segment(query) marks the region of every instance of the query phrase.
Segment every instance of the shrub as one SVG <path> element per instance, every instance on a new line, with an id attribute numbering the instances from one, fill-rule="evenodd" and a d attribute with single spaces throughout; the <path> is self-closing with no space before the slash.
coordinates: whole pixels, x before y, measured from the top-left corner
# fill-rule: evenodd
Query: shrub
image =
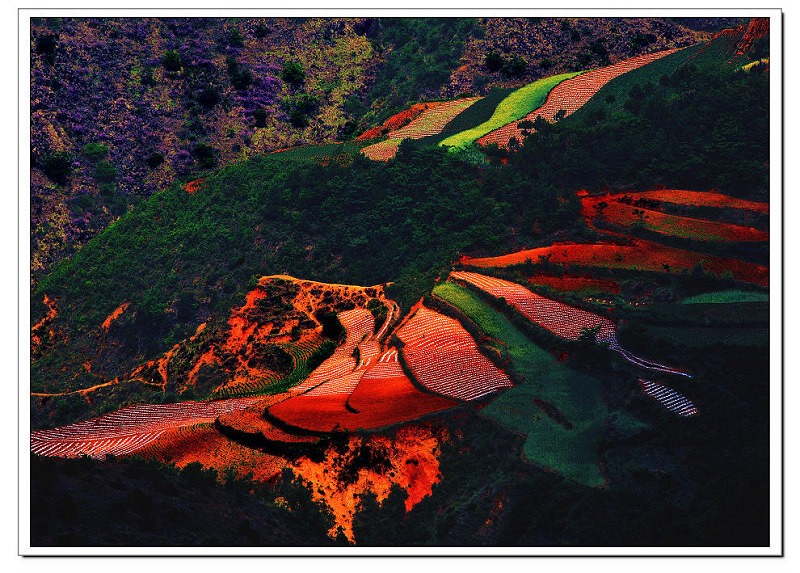
<path id="1" fill-rule="evenodd" d="M 194 160 L 191 153 L 186 150 L 180 150 L 175 156 L 172 161 L 172 164 L 175 171 L 179 176 L 184 176 L 190 173 L 194 164 Z"/>
<path id="2" fill-rule="evenodd" d="M 240 65 L 233 56 L 228 56 L 226 61 L 227 65 L 227 68 L 231 83 L 236 90 L 243 91 L 248 87 L 252 81 L 252 74 L 248 69 Z"/>
<path id="3" fill-rule="evenodd" d="M 300 94 L 299 96 L 285 99 L 284 104 L 292 126 L 300 128 L 307 126 L 309 122 L 309 116 L 313 114 L 317 109 L 318 105 L 318 99 L 314 96 L 310 94 Z"/>
<path id="4" fill-rule="evenodd" d="M 510 77 L 520 77 L 524 75 L 527 69 L 527 63 L 524 59 L 517 55 L 514 55 L 503 67 L 501 71 L 502 74 Z"/>
<path id="5" fill-rule="evenodd" d="M 255 126 L 261 128 L 266 127 L 267 111 L 263 108 L 258 108 L 253 111 L 253 117 L 255 122 Z"/>
<path id="6" fill-rule="evenodd" d="M 216 163 L 216 150 L 208 144 L 201 142 L 196 145 L 194 149 L 193 154 L 198 163 L 198 166 L 202 169 L 210 169 L 214 167 Z"/>
<path id="7" fill-rule="evenodd" d="M 234 28 L 229 31 L 228 38 L 228 42 L 229 46 L 234 47 L 242 47 L 244 44 L 244 37 L 240 30 L 236 28 Z"/>
<path id="8" fill-rule="evenodd" d="M 169 50 L 164 53 L 162 60 L 162 64 L 165 70 L 169 72 L 178 72 L 183 66 L 182 60 L 180 55 L 177 51 L 173 50 Z"/>
<path id="9" fill-rule="evenodd" d="M 504 66 L 505 62 L 502 56 L 497 53 L 493 51 L 486 54 L 484 61 L 484 65 L 488 71 L 492 72 L 496 72 L 501 70 Z"/>
<path id="10" fill-rule="evenodd" d="M 93 161 L 97 161 L 103 159 L 108 156 L 109 149 L 107 145 L 102 143 L 89 143 L 84 146 L 82 151 L 84 155 L 88 158 Z"/>
<path id="11" fill-rule="evenodd" d="M 164 158 L 163 154 L 157 152 L 153 152 L 146 160 L 147 165 L 152 169 L 154 169 L 164 163 L 165 158 Z"/>
<path id="12" fill-rule="evenodd" d="M 55 55 L 55 51 L 57 44 L 57 36 L 50 34 L 38 38 L 35 45 L 35 50 L 37 54 L 41 55 L 43 59 L 52 65 L 54 63 Z"/>
<path id="13" fill-rule="evenodd" d="M 62 185 L 66 184 L 66 182 L 70 174 L 72 162 L 71 156 L 67 152 L 59 151 L 51 154 L 45 157 L 41 166 L 42 170 L 49 179 L 55 183 Z"/>
<path id="14" fill-rule="evenodd" d="M 95 180 L 99 183 L 109 183 L 114 181 L 117 175 L 117 169 L 109 162 L 104 160 L 97 163 L 95 170 Z"/>
<path id="15" fill-rule="evenodd" d="M 196 101 L 206 108 L 213 108 L 220 100 L 220 95 L 217 89 L 212 86 L 208 86 L 199 90 L 196 95 Z"/>
<path id="16" fill-rule="evenodd" d="M 291 61 L 285 63 L 280 77 L 286 82 L 296 87 L 304 83 L 306 75 L 304 69 L 300 63 Z"/>

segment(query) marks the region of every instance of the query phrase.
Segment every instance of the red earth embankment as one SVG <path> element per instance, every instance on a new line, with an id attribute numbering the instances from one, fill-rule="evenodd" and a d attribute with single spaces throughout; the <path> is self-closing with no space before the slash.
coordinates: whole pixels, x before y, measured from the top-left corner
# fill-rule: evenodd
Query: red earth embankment
<path id="1" fill-rule="evenodd" d="M 583 216 L 591 227 L 603 221 L 609 224 L 630 228 L 636 226 L 662 235 L 704 241 L 731 242 L 760 242 L 769 240 L 769 232 L 745 226 L 697 218 L 669 214 L 644 206 L 647 202 L 656 203 L 656 199 L 633 198 L 629 195 L 608 195 L 604 196 L 586 196 L 581 199 Z"/>
<path id="2" fill-rule="evenodd" d="M 493 257 L 462 257 L 459 262 L 465 266 L 481 268 L 504 267 L 528 263 L 536 264 L 545 261 L 551 263 L 574 267 L 591 267 L 677 273 L 687 272 L 701 264 L 704 270 L 719 275 L 730 272 L 734 279 L 768 287 L 769 279 L 769 269 L 761 265 L 674 248 L 643 240 L 637 239 L 625 244 L 605 243 L 587 244 L 565 243 L 524 250 L 514 253 Z"/>

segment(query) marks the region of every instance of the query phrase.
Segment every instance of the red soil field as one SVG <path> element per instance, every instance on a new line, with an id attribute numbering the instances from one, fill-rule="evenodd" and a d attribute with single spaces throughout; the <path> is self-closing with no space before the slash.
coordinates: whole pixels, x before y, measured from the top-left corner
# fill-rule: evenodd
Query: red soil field
<path id="1" fill-rule="evenodd" d="M 504 148 L 508 148 L 510 140 L 514 138 L 521 143 L 524 138 L 519 123 L 525 121 L 533 122 L 538 116 L 552 123 L 557 113 L 562 110 L 566 112 L 564 117 L 570 115 L 589 101 L 603 86 L 616 77 L 677 51 L 673 49 L 631 58 L 606 67 L 589 71 L 560 83 L 550 93 L 544 104 L 521 119 L 510 123 L 478 139 L 477 143 L 484 146 L 495 143 Z M 530 128 L 525 131 L 534 132 Z"/>
<path id="2" fill-rule="evenodd" d="M 458 402 L 439 396 L 422 392 L 416 388 L 406 376 L 399 364 L 396 350 L 389 350 L 370 366 L 343 376 L 334 382 L 338 391 L 315 392 L 322 387 L 317 387 L 306 393 L 278 403 L 269 408 L 269 414 L 298 429 L 317 432 L 352 431 L 362 429 L 374 429 L 419 418 L 424 415 L 454 407 Z"/>
<path id="3" fill-rule="evenodd" d="M 769 203 L 745 200 L 726 195 L 713 191 L 696 191 L 672 189 L 661 189 L 648 191 L 621 193 L 601 197 L 591 197 L 591 199 L 605 200 L 610 203 L 608 196 L 613 200 L 620 197 L 629 197 L 634 201 L 641 199 L 651 200 L 680 205 L 726 208 L 754 211 L 759 213 L 768 214 L 769 210 Z M 587 192 L 578 192 L 581 198 L 589 198 Z"/>
<path id="4" fill-rule="evenodd" d="M 767 267 L 741 261 L 708 255 L 665 246 L 653 242 L 636 239 L 627 244 L 600 243 L 596 244 L 582 244 L 568 243 L 523 250 L 518 252 L 494 257 L 475 258 L 463 256 L 459 262 L 466 266 L 481 268 L 504 267 L 530 262 L 534 264 L 540 262 L 540 257 L 546 258 L 550 263 L 588 267 L 616 268 L 658 272 L 667 272 L 678 273 L 691 270 L 695 265 L 702 263 L 704 270 L 720 275 L 730 271 L 734 279 L 768 287 L 769 271 Z"/>
<path id="5" fill-rule="evenodd" d="M 755 41 L 769 34 L 770 24 L 769 18 L 752 18 L 749 23 L 743 38 L 737 46 L 737 55 L 742 55 L 747 53 L 750 49 Z"/>
<path id="6" fill-rule="evenodd" d="M 431 310 L 423 306 L 397 331 L 397 335 L 404 344 L 403 355 L 420 384 L 431 391 L 458 400 L 475 400 L 496 391 L 514 386 L 507 375 L 492 364 L 479 350 L 474 340 L 458 321 Z"/>
<path id="7" fill-rule="evenodd" d="M 101 417 L 53 429 L 33 431 L 31 435 L 31 452 L 42 456 L 75 457 L 86 455 L 103 458 L 107 453 L 119 456 L 129 454 L 156 440 L 166 431 L 181 427 L 210 422 L 226 412 L 244 409 L 259 401 L 261 398 L 239 398 L 227 400 L 199 402 L 185 402 L 173 404 L 130 406 Z"/>
<path id="8" fill-rule="evenodd" d="M 559 291 L 566 292 L 600 291 L 612 294 L 618 294 L 621 290 L 619 283 L 613 280 L 574 275 L 568 275 L 556 276 L 540 274 L 536 274 L 527 278 L 528 282 L 533 285 L 537 285 L 546 286 Z"/>
<path id="9" fill-rule="evenodd" d="M 270 405 L 279 403 L 294 395 L 291 392 L 270 397 L 245 409 L 235 411 L 221 415 L 217 420 L 221 425 L 235 431 L 262 437 L 270 442 L 296 444 L 310 444 L 317 443 L 321 438 L 301 431 L 291 432 L 279 428 L 265 418 L 264 411 Z"/>
<path id="10" fill-rule="evenodd" d="M 199 190 L 203 180 L 201 179 L 197 179 L 192 181 L 191 181 L 186 184 L 186 190 L 190 195 L 194 193 Z"/>
<path id="11" fill-rule="evenodd" d="M 45 294 L 43 297 L 43 302 L 48 308 L 47 314 L 31 328 L 31 360 L 33 361 L 35 356 L 42 344 L 42 337 L 49 326 L 54 320 L 58 314 L 58 310 L 56 300 L 49 297 Z M 51 341 L 54 337 L 54 331 L 50 328 L 47 332 Z"/>
<path id="12" fill-rule="evenodd" d="M 578 340 L 585 329 L 600 327 L 597 337 L 597 342 L 604 342 L 616 347 L 616 326 L 614 322 L 602 316 L 543 297 L 515 283 L 476 273 L 466 272 L 452 272 L 449 278 L 466 282 L 483 290 L 496 298 L 504 298 L 506 302 L 521 311 L 528 319 L 559 337 L 571 340 Z"/>
<path id="13" fill-rule="evenodd" d="M 370 140 L 381 136 L 393 131 L 397 130 L 406 125 L 425 111 L 443 104 L 444 102 L 426 102 L 414 104 L 407 109 L 400 112 L 392 116 L 381 125 L 371 128 L 356 138 L 360 141 Z"/>
<path id="14" fill-rule="evenodd" d="M 201 424 L 166 431 L 160 437 L 137 452 L 137 456 L 158 460 L 165 463 L 172 463 L 182 468 L 190 463 L 199 462 L 205 467 L 216 469 L 221 478 L 225 470 L 232 468 L 237 478 L 245 478 L 250 474 L 255 482 L 265 482 L 277 477 L 289 463 L 286 459 L 244 446 L 228 439 L 215 430 L 211 424 Z"/>
<path id="15" fill-rule="evenodd" d="M 617 201 L 613 195 L 582 198 L 582 213 L 590 227 L 599 218 L 613 224 L 630 227 L 639 222 L 645 229 L 665 235 L 698 240 L 715 241 L 757 242 L 769 240 L 769 233 L 749 227 L 727 223 L 667 214 L 648 208 L 638 207 Z M 602 203 L 606 205 L 599 216 L 595 206 Z M 641 215 L 634 214 L 637 210 Z"/>
<path id="16" fill-rule="evenodd" d="M 388 139 L 363 148 L 361 152 L 368 158 L 378 161 L 387 161 L 394 157 L 401 141 L 405 139 L 419 139 L 440 133 L 449 122 L 461 112 L 481 98 L 477 97 L 472 97 L 442 102 L 437 102 L 436 106 L 425 110 L 408 124 L 387 134 Z"/>

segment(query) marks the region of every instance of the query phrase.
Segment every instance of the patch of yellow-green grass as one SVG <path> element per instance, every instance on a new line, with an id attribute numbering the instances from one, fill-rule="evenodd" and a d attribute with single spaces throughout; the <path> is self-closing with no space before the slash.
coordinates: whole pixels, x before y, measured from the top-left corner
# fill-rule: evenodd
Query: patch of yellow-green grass
<path id="1" fill-rule="evenodd" d="M 576 76 L 583 72 L 571 72 L 541 79 L 516 90 L 499 103 L 490 119 L 479 125 L 451 136 L 442 141 L 439 145 L 460 149 L 469 145 L 481 137 L 512 122 L 523 118 L 543 104 L 551 90 L 561 82 Z"/>

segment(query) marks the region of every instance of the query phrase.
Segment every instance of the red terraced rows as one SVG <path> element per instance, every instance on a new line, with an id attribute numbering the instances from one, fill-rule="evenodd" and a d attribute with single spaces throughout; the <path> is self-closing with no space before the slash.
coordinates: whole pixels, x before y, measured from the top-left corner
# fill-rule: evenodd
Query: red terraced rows
<path id="1" fill-rule="evenodd" d="M 648 191 L 625 193 L 610 196 L 612 199 L 619 197 L 630 197 L 633 202 L 640 199 L 652 200 L 681 205 L 729 208 L 752 211 L 765 214 L 769 213 L 769 204 L 765 203 L 741 199 L 712 191 L 696 191 L 672 189 L 661 189 Z M 586 196 L 584 191 L 580 196 Z"/>
<path id="2" fill-rule="evenodd" d="M 566 112 L 565 117 L 571 114 L 584 105 L 605 85 L 614 78 L 652 62 L 677 51 L 673 49 L 630 58 L 609 66 L 589 71 L 562 82 L 553 88 L 544 104 L 521 119 L 510 123 L 478 139 L 477 143 L 482 146 L 494 143 L 501 147 L 507 148 L 512 137 L 521 143 L 524 138 L 519 123 L 523 121 L 534 121 L 537 117 L 541 117 L 550 122 L 554 121 L 555 115 L 562 110 Z M 531 134 L 534 129 L 527 129 Z"/>
<path id="3" fill-rule="evenodd" d="M 687 398 L 678 392 L 672 389 L 654 382 L 640 379 L 639 382 L 643 392 L 647 395 L 661 403 L 665 408 L 681 416 L 687 417 L 695 415 L 699 412 L 694 404 Z"/>
<path id="4" fill-rule="evenodd" d="M 541 258 L 546 258 L 550 263 L 581 266 L 590 266 L 676 273 L 690 270 L 701 262 L 705 270 L 720 275 L 730 271 L 734 279 L 766 286 L 769 282 L 769 269 L 761 265 L 679 249 L 639 239 L 624 245 L 607 243 L 587 244 L 560 244 L 525 250 L 501 256 L 480 258 L 462 257 L 460 263 L 471 266 L 482 268 L 505 267 L 529 262 L 538 263 Z"/>
<path id="5" fill-rule="evenodd" d="M 637 207 L 616 201 L 614 196 L 582 197 L 582 213 L 590 227 L 597 216 L 613 224 L 630 227 L 638 223 L 642 224 L 644 229 L 665 235 L 700 240 L 719 241 L 754 242 L 768 241 L 769 237 L 768 232 L 740 225 L 663 213 L 653 209 Z M 606 204 L 600 215 L 594 207 L 602 202 Z M 636 213 L 638 211 L 641 215 L 641 219 Z"/>
<path id="6" fill-rule="evenodd" d="M 458 321 L 421 306 L 417 313 L 396 333 L 404 344 L 403 354 L 409 366 L 419 382 L 426 388 L 439 394 L 460 400 L 474 400 L 496 391 L 513 385 L 507 375 L 496 367 L 484 356 L 480 353 L 474 340 Z"/>
<path id="7" fill-rule="evenodd" d="M 353 355 L 356 346 L 361 351 L 361 343 L 373 340 L 374 324 L 374 317 L 367 309 L 357 308 L 339 313 L 338 317 L 346 332 L 346 339 L 344 344 L 336 349 L 333 354 L 327 359 L 303 382 L 294 388 L 298 392 L 304 392 L 330 381 L 335 381 L 348 374 L 352 373 L 358 366 Z M 369 354 L 374 352 L 368 343 L 363 351 Z"/>
<path id="8" fill-rule="evenodd" d="M 361 152 L 370 159 L 375 160 L 387 161 L 394 157 L 401 141 L 405 139 L 419 139 L 439 134 L 450 121 L 463 111 L 480 99 L 480 97 L 471 97 L 439 103 L 441 104 L 426 110 L 405 126 L 388 134 L 388 139 L 363 148 Z"/>
<path id="9" fill-rule="evenodd" d="M 485 291 L 496 298 L 502 298 L 522 312 L 529 320 L 562 338 L 573 340 L 579 339 L 584 330 L 600 327 L 597 337 L 598 342 L 616 344 L 616 325 L 611 320 L 588 311 L 570 306 L 541 296 L 516 283 L 476 273 L 466 272 L 452 272 L 450 278 L 467 282 Z"/>
<path id="10" fill-rule="evenodd" d="M 415 104 L 404 110 L 392 116 L 381 125 L 370 129 L 357 137 L 357 140 L 362 141 L 373 139 L 382 135 L 399 129 L 422 114 L 425 111 L 446 103 L 439 101 L 437 102 L 426 102 Z"/>
<path id="11" fill-rule="evenodd" d="M 295 428 L 302 430 L 320 432 L 349 431 L 361 429 L 372 429 L 411 420 L 427 414 L 451 408 L 458 403 L 453 400 L 419 391 L 404 374 L 397 359 L 397 350 L 390 350 L 375 360 L 370 367 L 351 373 L 347 383 L 339 382 L 340 392 L 323 394 L 307 393 L 279 403 L 269 408 L 270 415 Z M 354 388 L 347 389 L 354 384 Z"/>
<path id="12" fill-rule="evenodd" d="M 102 457 L 107 454 L 122 455 L 131 453 L 154 441 L 164 432 L 175 428 L 214 421 L 217 417 L 228 412 L 245 409 L 260 400 L 256 397 L 200 402 L 185 402 L 173 404 L 130 406 L 98 418 L 52 429 L 31 432 L 31 452 L 42 456 L 76 457 L 83 455 Z"/>
<path id="13" fill-rule="evenodd" d="M 600 328 L 595 337 L 597 342 L 608 344 L 610 349 L 617 351 L 628 361 L 643 368 L 690 377 L 687 372 L 641 358 L 622 348 L 618 343 L 616 326 L 613 321 L 588 311 L 570 306 L 541 296 L 516 283 L 476 273 L 466 272 L 452 272 L 450 278 L 469 283 L 496 298 L 503 298 L 509 304 L 516 308 L 533 323 L 546 329 L 557 336 L 570 340 L 578 340 L 586 329 Z"/>

